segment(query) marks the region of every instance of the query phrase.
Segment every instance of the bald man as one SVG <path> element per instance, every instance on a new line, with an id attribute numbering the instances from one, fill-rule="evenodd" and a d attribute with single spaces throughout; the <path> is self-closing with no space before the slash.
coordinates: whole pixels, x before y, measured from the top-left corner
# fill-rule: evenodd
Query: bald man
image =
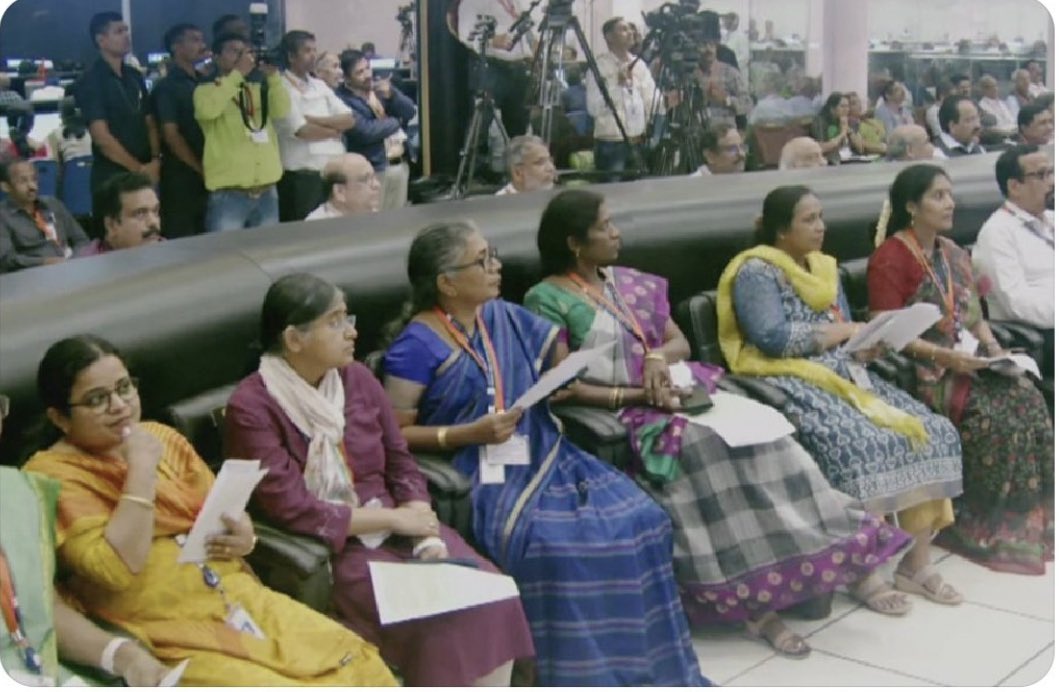
<path id="1" fill-rule="evenodd" d="M 329 198 L 309 214 L 305 220 L 312 220 L 342 217 L 365 213 L 379 212 L 381 200 L 381 186 L 372 166 L 363 155 L 352 153 L 346 153 L 329 161 L 320 173 Z"/>
<path id="2" fill-rule="evenodd" d="M 786 143 L 781 151 L 779 166 L 779 170 L 802 169 L 814 168 L 827 166 L 827 162 L 823 155 L 819 142 L 809 137 L 796 137 Z"/>
<path id="3" fill-rule="evenodd" d="M 887 139 L 887 146 L 886 159 L 892 161 L 917 161 L 930 160 L 934 158 L 945 159 L 944 154 L 937 150 L 930 141 L 927 131 L 921 125 L 900 125 L 892 131 Z"/>

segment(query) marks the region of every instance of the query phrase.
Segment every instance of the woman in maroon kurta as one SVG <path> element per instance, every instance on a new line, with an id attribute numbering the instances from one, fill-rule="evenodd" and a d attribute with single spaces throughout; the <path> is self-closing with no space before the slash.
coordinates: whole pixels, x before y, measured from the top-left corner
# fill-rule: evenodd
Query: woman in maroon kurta
<path id="1" fill-rule="evenodd" d="M 319 538 L 331 547 L 335 608 L 342 622 L 379 648 L 385 660 L 398 669 L 406 684 L 444 686 L 486 684 L 509 685 L 512 660 L 533 656 L 532 638 L 518 598 L 385 626 L 380 625 L 367 562 L 453 557 L 472 559 L 481 569 L 498 572 L 492 564 L 474 552 L 453 529 L 440 524 L 431 509 L 425 482 L 408 448 L 381 386 L 368 369 L 352 361 L 356 329 L 348 322 L 344 297 L 334 285 L 305 274 L 284 277 L 270 287 L 262 312 L 262 340 L 266 352 L 260 370 L 242 381 L 228 403 L 225 419 L 225 447 L 228 457 L 258 459 L 270 471 L 255 491 L 253 503 L 264 516 L 286 530 Z"/>

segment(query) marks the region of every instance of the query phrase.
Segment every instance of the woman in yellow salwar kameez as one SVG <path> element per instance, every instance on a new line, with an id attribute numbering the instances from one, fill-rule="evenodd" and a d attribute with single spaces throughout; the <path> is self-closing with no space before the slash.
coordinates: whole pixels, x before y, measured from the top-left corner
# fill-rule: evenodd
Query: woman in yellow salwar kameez
<path id="1" fill-rule="evenodd" d="M 179 539 L 190 530 L 214 480 L 212 474 L 185 438 L 165 425 L 140 422 L 140 404 L 136 386 L 114 346 L 97 337 L 81 336 L 59 341 L 48 350 L 38 369 L 38 390 L 50 420 L 63 436 L 56 444 L 35 454 L 24 468 L 62 481 L 56 532 L 59 562 L 69 574 L 66 585 L 92 616 L 121 628 L 143 642 L 158 659 L 171 664 L 190 658 L 181 685 L 288 686 L 310 684 L 335 686 L 396 684 L 374 647 L 336 622 L 262 585 L 241 558 L 253 550 L 253 528 L 245 514 L 225 520 L 229 531 L 207 539 L 209 559 L 202 564 L 178 564 Z"/>

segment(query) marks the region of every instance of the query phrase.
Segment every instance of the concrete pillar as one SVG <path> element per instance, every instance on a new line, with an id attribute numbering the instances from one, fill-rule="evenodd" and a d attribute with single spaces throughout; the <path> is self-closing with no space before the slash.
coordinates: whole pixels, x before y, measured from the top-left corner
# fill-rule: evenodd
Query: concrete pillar
<path id="1" fill-rule="evenodd" d="M 868 0 L 820 0 L 822 7 L 822 30 L 825 37 L 821 51 L 823 59 L 823 92 L 825 96 L 833 91 L 854 91 L 866 98 L 867 88 L 869 32 L 868 21 Z"/>

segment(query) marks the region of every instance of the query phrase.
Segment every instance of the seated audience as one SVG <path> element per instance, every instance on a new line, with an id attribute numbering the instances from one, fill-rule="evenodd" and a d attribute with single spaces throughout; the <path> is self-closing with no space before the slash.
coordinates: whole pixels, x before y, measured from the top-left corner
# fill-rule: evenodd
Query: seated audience
<path id="1" fill-rule="evenodd" d="M 1038 60 L 1031 59 L 1024 62 L 1023 67 L 1027 70 L 1029 77 L 1029 92 L 1032 97 L 1036 98 L 1049 91 L 1043 81 L 1043 70 Z"/>
<path id="2" fill-rule="evenodd" d="M 699 138 L 704 163 L 689 177 L 701 177 L 719 174 L 737 173 L 745 171 L 746 152 L 742 137 L 739 131 L 734 125 L 723 122 L 706 127 L 700 133 Z"/>
<path id="3" fill-rule="evenodd" d="M 79 252 L 77 256 L 94 256 L 118 250 L 129 249 L 162 241 L 160 218 L 160 204 L 150 180 L 144 175 L 132 172 L 110 177 L 97 192 L 94 206 L 104 228 L 104 237 L 93 241 Z"/>
<path id="4" fill-rule="evenodd" d="M 82 666 L 120 677 L 129 685 L 137 687 L 157 685 L 169 670 L 136 642 L 104 631 L 64 601 L 54 588 L 55 517 L 54 500 L 60 493 L 59 483 L 38 475 L 0 466 L 0 582 L 18 602 L 19 616 L 13 623 L 0 617 L 0 658 L 5 673 L 18 683 L 30 687 L 80 685 L 95 681 L 70 670 L 64 663 Z M 0 431 L 9 406 L 8 398 L 0 394 Z M 22 649 L 18 641 L 26 641 L 31 649 Z"/>
<path id="5" fill-rule="evenodd" d="M 905 349 L 915 360 L 919 397 L 937 413 L 948 416 L 958 428 L 963 444 L 964 493 L 956 501 L 956 521 L 938 539 L 942 544 L 996 571 L 1043 575 L 1053 552 L 1054 437 L 1048 410 L 1040 391 L 1018 370 L 992 371 L 984 357 L 1004 354 L 981 313 L 979 296 L 969 254 L 944 235 L 952 229 L 955 207 L 950 180 L 942 168 L 929 164 L 916 164 L 900 172 L 889 190 L 893 213 L 887 225 L 888 239 L 872 254 L 867 272 L 871 311 L 896 310 L 921 301 L 939 306 L 944 317 Z"/>
<path id="6" fill-rule="evenodd" d="M 242 381 L 228 402 L 225 418 L 225 454 L 232 458 L 260 459 L 269 472 L 254 491 L 254 504 L 272 523 L 286 530 L 318 538 L 332 549 L 331 568 L 334 580 L 334 606 L 341 621 L 380 649 L 382 657 L 402 675 L 405 684 L 417 686 L 508 686 L 514 659 L 533 657 L 533 644 L 520 602 L 515 598 L 398 624 L 381 626 L 368 567 L 369 561 L 439 560 L 454 556 L 495 574 L 497 568 L 476 554 L 453 529 L 440 524 L 432 509 L 426 482 L 409 450 L 381 385 L 369 369 L 353 360 L 356 332 L 341 290 L 315 276 L 297 273 L 276 281 L 266 294 L 261 313 L 261 341 L 264 351 L 257 371 Z"/>
<path id="7" fill-rule="evenodd" d="M 821 151 L 829 165 L 839 165 L 843 158 L 849 158 L 852 154 L 852 138 L 858 136 L 850 129 L 849 114 L 849 101 L 845 95 L 837 91 L 831 93 L 814 119 L 811 128 L 812 136 L 820 145 Z"/>
<path id="8" fill-rule="evenodd" d="M 1020 144 L 1035 146 L 1047 146 L 1051 144 L 1054 136 L 1054 118 L 1050 109 L 1045 105 L 1034 102 L 1023 107 L 1019 112 L 1017 121 L 1019 134 L 1018 139 Z"/>
<path id="9" fill-rule="evenodd" d="M 324 168 L 322 174 L 323 184 L 329 192 L 326 201 L 306 216 L 306 220 L 312 220 L 343 217 L 366 213 L 374 213 L 380 210 L 382 189 L 379 180 L 367 159 L 359 154 L 347 153 L 330 161 Z"/>
<path id="10" fill-rule="evenodd" d="M 1031 84 L 1029 72 L 1024 69 L 1017 69 L 1013 75 L 1013 86 L 1012 91 L 1006 100 L 1006 104 L 1013 115 L 1016 119 L 1021 108 L 1031 103 L 1035 98 L 1030 89 Z"/>
<path id="11" fill-rule="evenodd" d="M 882 123 L 888 136 L 894 128 L 904 124 L 914 124 L 914 118 L 910 109 L 905 103 L 907 95 L 905 88 L 898 82 L 891 80 L 884 86 L 881 97 L 882 102 L 876 106 L 873 116 Z"/>
<path id="12" fill-rule="evenodd" d="M 542 139 L 534 135 L 521 135 L 512 138 L 507 145 L 506 160 L 510 182 L 496 193 L 497 196 L 542 190 L 549 190 L 554 187 L 556 179 L 556 170 L 549 149 Z"/>
<path id="13" fill-rule="evenodd" d="M 948 158 L 985 153 L 985 149 L 979 143 L 981 125 L 977 107 L 971 98 L 954 94 L 945 98 L 939 110 L 939 121 L 942 132 L 936 143 Z"/>
<path id="14" fill-rule="evenodd" d="M 985 222 L 978 234 L 972 255 L 975 271 L 989 281 L 989 289 L 985 294 L 990 319 L 1011 320 L 1038 328 L 1045 336 L 1045 360 L 1042 371 L 1046 378 L 1051 377 L 1053 369 L 1055 310 L 1055 246 L 1054 213 L 1047 208 L 1048 198 L 1054 196 L 1054 163 L 1046 153 L 1033 146 L 1019 145 L 1002 153 L 996 163 L 996 177 L 1005 201 Z"/>
<path id="15" fill-rule="evenodd" d="M 359 51 L 344 51 L 341 56 L 341 69 L 344 81 L 336 92 L 339 97 L 354 113 L 355 124 L 345 132 L 345 146 L 348 151 L 361 154 L 369 160 L 382 184 L 382 209 L 402 208 L 407 202 L 407 191 L 410 172 L 404 159 L 406 135 L 403 130 L 416 115 L 416 107 L 413 101 L 393 85 L 389 78 L 374 81 L 369 61 Z"/>
<path id="16" fill-rule="evenodd" d="M 851 137 L 856 151 L 863 155 L 884 154 L 886 150 L 886 140 L 887 134 L 884 126 L 881 121 L 864 113 L 861 99 L 857 92 L 849 92 L 845 94 L 849 104 L 849 119 L 851 132 L 856 134 L 855 138 Z"/>
<path id="17" fill-rule="evenodd" d="M 926 130 L 920 125 L 900 125 L 892 131 L 887 139 L 886 148 L 886 160 L 893 161 L 928 160 L 936 157 L 938 151 L 931 142 Z"/>
<path id="18" fill-rule="evenodd" d="M 61 125 L 47 135 L 47 146 L 52 155 L 61 165 L 73 158 L 92 156 L 91 138 L 85 121 L 79 110 L 73 97 L 65 97 L 62 102 L 60 109 Z"/>
<path id="19" fill-rule="evenodd" d="M 779 72 L 766 72 L 761 79 L 762 90 L 758 92 L 759 99 L 751 110 L 748 117 L 748 124 L 752 126 L 761 123 L 783 123 L 792 117 L 788 100 L 781 95 L 784 84 L 783 76 Z"/>
<path id="20" fill-rule="evenodd" d="M 1015 134 L 1017 127 L 1016 115 L 1011 112 L 1006 104 L 999 99 L 999 90 L 997 81 L 993 76 L 986 74 L 979 79 L 979 86 L 982 96 L 978 102 L 978 108 L 994 117 L 996 121 L 992 129 L 1005 136 Z"/>
<path id="21" fill-rule="evenodd" d="M 7 107 L 6 112 L 9 138 L 0 152 L 0 156 L 29 160 L 30 159 L 48 158 L 50 154 L 46 142 L 37 142 L 30 137 L 35 118 L 33 107 L 31 103 L 24 101 Z"/>
<path id="22" fill-rule="evenodd" d="M 819 111 L 822 105 L 821 91 L 820 86 L 821 80 L 806 76 L 795 77 L 795 75 L 801 68 L 791 67 L 788 71 L 788 78 L 792 84 L 792 89 L 797 90 L 788 101 L 787 107 L 792 119 L 810 118 L 815 116 Z"/>
<path id="23" fill-rule="evenodd" d="M 322 81 L 333 90 L 337 90 L 341 84 L 343 79 L 339 58 L 336 54 L 329 51 L 323 51 L 318 56 L 313 71 L 313 75 Z"/>
<path id="24" fill-rule="evenodd" d="M 782 148 L 778 166 L 779 170 L 785 170 L 823 167 L 827 166 L 827 161 L 824 157 L 819 143 L 810 137 L 795 137 L 786 143 Z"/>
<path id="25" fill-rule="evenodd" d="M 325 616 L 263 586 L 242 560 L 257 543 L 248 515 L 222 515 L 226 531 L 206 538 L 208 561 L 180 564 L 181 537 L 190 530 L 213 484 L 213 475 L 185 437 L 162 424 L 140 421 L 141 405 L 136 383 L 115 347 L 96 336 L 77 336 L 54 343 L 42 357 L 36 384 L 56 441 L 34 454 L 24 469 L 62 482 L 57 515 L 57 560 L 69 576 L 64 583 L 90 616 L 132 634 L 167 665 L 190 659 L 180 682 L 194 687 L 237 683 L 249 686 L 337 685 L 394 685 L 394 679 L 372 645 Z"/>
<path id="26" fill-rule="evenodd" d="M 688 362 L 690 345 L 670 316 L 666 279 L 616 265 L 622 238 L 600 194 L 586 190 L 567 190 L 554 197 L 543 213 L 537 237 L 545 279 L 527 292 L 524 306 L 556 323 L 572 351 L 614 343 L 613 353 L 590 365 L 571 388 L 569 403 L 614 411 L 629 430 L 637 481 L 671 516 L 675 533 L 674 568 L 687 614 L 693 623 L 743 623 L 783 655 L 799 659 L 811 653 L 807 641 L 786 627 L 776 612 L 848 584 L 872 607 L 892 615 L 907 611 L 909 604 L 872 572 L 911 541 L 909 537 L 863 511 L 856 500 L 832 488 L 811 456 L 791 437 L 732 449 L 714 431 L 678 416 L 692 390 L 680 388 L 670 375 L 671 363 L 689 367 L 699 390 L 714 392 L 724 370 L 715 366 Z M 825 569 L 837 571 L 825 579 Z M 805 565 L 816 565 L 807 575 Z M 744 510 L 755 506 L 751 517 Z"/>
<path id="27" fill-rule="evenodd" d="M 454 454 L 453 466 L 471 480 L 475 540 L 485 553 L 518 582 L 537 653 L 537 684 L 544 686 L 698 685 L 703 683 L 672 569 L 672 537 L 669 517 L 623 473 L 580 450 L 562 435 L 545 399 L 526 410 L 508 407 L 565 354 L 556 326 L 516 305 L 498 299 L 501 262 L 474 225 L 459 221 L 438 223 L 421 230 L 411 245 L 408 263 L 413 299 L 406 313 L 410 318 L 385 355 L 386 388 L 411 449 Z"/>
<path id="28" fill-rule="evenodd" d="M 0 203 L 0 272 L 10 272 L 32 267 L 54 264 L 64 261 L 89 244 L 89 238 L 62 202 L 52 197 L 39 197 L 37 172 L 32 162 L 17 160 L 0 160 L 0 189 L 7 195 Z"/>
<path id="29" fill-rule="evenodd" d="M 274 65 L 263 64 L 260 68 L 266 78 L 261 82 L 248 82 L 246 78 L 256 67 L 256 59 L 247 39 L 242 34 L 226 33 L 214 38 L 213 56 L 218 75 L 214 82 L 201 85 L 194 92 L 195 116 L 203 130 L 205 141 L 203 163 L 205 184 L 210 193 L 207 205 L 206 231 L 211 232 L 279 223 L 278 199 L 275 185 L 283 173 L 274 121 L 287 115 L 290 109 L 290 98 Z"/>
<path id="30" fill-rule="evenodd" d="M 757 246 L 733 258 L 722 275 L 718 288 L 718 323 L 721 349 L 733 373 L 761 377 L 787 395 L 784 413 L 798 424 L 799 438 L 835 487 L 861 501 L 867 510 L 879 513 L 897 512 L 901 528 L 916 537 L 914 546 L 898 563 L 893 581 L 897 589 L 946 605 L 958 605 L 964 597 L 935 570 L 929 547 L 934 533 L 953 522 L 952 498 L 961 492 L 960 440 L 953 425 L 944 416 L 936 415 L 901 389 L 867 370 L 865 364 L 879 355 L 879 347 L 851 353 L 840 347 L 864 325 L 854 322 L 838 274 L 837 260 L 821 252 L 825 231 L 820 202 L 806 186 L 776 187 L 766 196 L 757 227 Z"/>
<path id="31" fill-rule="evenodd" d="M 940 136 L 942 131 L 940 126 L 939 111 L 944 99 L 953 93 L 952 83 L 947 80 L 941 79 L 937 83 L 935 89 L 935 95 L 932 103 L 927 109 L 925 113 L 925 118 L 927 129 L 931 136 L 932 140 L 937 140 Z"/>

